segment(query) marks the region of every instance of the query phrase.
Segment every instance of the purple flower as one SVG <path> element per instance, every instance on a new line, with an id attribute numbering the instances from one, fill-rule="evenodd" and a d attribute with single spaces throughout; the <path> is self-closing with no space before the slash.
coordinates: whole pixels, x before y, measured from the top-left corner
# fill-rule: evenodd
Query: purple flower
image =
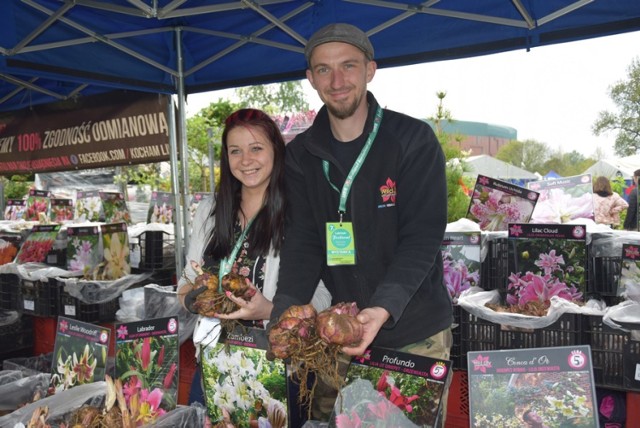
<path id="1" fill-rule="evenodd" d="M 518 203 L 511 201 L 511 196 L 499 190 L 491 190 L 483 203 L 486 194 L 475 192 L 473 202 L 470 211 L 479 221 L 480 227 L 483 230 L 494 231 L 507 229 L 507 224 L 517 222 L 521 220 L 523 216 L 523 212 Z"/>
<path id="2" fill-rule="evenodd" d="M 564 265 L 564 259 L 562 255 L 556 257 L 556 250 L 554 249 L 547 254 L 543 253 L 539 254 L 539 259 L 535 261 L 535 265 L 543 269 L 545 274 L 550 274 L 556 271 L 561 271 L 560 264 Z"/>
<path id="3" fill-rule="evenodd" d="M 444 281 L 451 296 L 455 301 L 460 295 L 464 291 L 468 289 L 472 286 L 477 285 L 479 281 L 479 272 L 478 270 L 470 272 L 464 260 L 453 260 L 450 252 L 443 251 Z"/>

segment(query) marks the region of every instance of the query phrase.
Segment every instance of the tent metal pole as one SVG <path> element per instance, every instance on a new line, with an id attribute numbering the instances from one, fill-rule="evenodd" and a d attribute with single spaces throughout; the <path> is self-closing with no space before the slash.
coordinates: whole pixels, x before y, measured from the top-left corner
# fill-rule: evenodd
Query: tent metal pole
<path id="1" fill-rule="evenodd" d="M 179 124 L 180 151 L 181 155 L 180 160 L 182 168 L 182 199 L 183 215 L 182 219 L 183 223 L 183 241 L 185 250 L 189 245 L 189 201 L 189 191 L 190 187 L 188 161 L 189 158 L 187 140 L 185 95 L 184 86 L 183 56 L 181 39 L 182 35 L 181 28 L 176 28 L 176 44 L 177 62 L 178 78 L 177 82 L 178 86 L 178 108 Z"/>
<path id="2" fill-rule="evenodd" d="M 176 205 L 174 216 L 175 224 L 175 251 L 176 277 L 178 280 L 182 274 L 183 266 L 184 268 L 183 259 L 182 234 L 181 222 L 182 214 L 181 205 L 178 198 L 179 192 L 178 166 L 176 120 L 173 97 L 169 97 L 168 108 L 168 113 L 169 123 L 171 124 L 169 137 L 170 145 L 170 161 L 172 192 Z"/>

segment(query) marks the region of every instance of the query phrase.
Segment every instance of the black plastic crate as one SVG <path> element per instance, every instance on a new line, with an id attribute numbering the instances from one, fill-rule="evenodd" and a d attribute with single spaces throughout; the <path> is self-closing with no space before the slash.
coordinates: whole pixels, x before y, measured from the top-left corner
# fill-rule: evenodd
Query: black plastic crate
<path id="1" fill-rule="evenodd" d="M 478 317 L 462 309 L 460 315 L 461 340 L 463 359 L 461 367 L 466 367 L 466 353 L 470 351 L 477 351 L 547 347 L 577 345 L 582 343 L 583 337 L 581 315 L 577 314 L 565 313 L 554 323 L 546 327 L 538 329 L 528 329 L 498 324 Z"/>
<path id="2" fill-rule="evenodd" d="M 0 342 L 2 345 L 0 348 L 0 360 L 4 360 L 8 358 L 12 358 L 25 353 L 32 354 L 34 336 L 33 329 L 33 322 L 31 317 L 27 315 L 19 315 L 14 311 L 0 311 L 0 319 L 4 319 L 8 317 L 11 319 L 18 315 L 14 322 L 4 324 L 0 324 Z"/>
<path id="3" fill-rule="evenodd" d="M 161 231 L 146 231 L 139 236 L 140 256 L 139 268 L 144 270 L 165 269 L 175 268 L 175 237 L 168 233 Z"/>
<path id="4" fill-rule="evenodd" d="M 600 256 L 596 257 L 590 257 L 588 263 L 587 292 L 592 295 L 607 297 L 616 297 L 618 284 L 621 270 L 621 257 Z"/>
<path id="5" fill-rule="evenodd" d="M 634 391 L 640 391 L 640 329 L 634 333 L 639 336 L 632 335 L 625 348 L 625 353 L 624 351 L 625 358 L 623 363 L 624 369 L 624 378 L 623 382 L 625 390 Z"/>
<path id="6" fill-rule="evenodd" d="M 583 318 L 581 314 L 577 314 L 565 313 L 554 323 L 547 327 L 541 329 L 537 329 L 537 347 L 549 347 L 564 346 L 579 345 L 583 344 Z"/>
<path id="7" fill-rule="evenodd" d="M 452 330 L 453 342 L 451 348 L 450 355 L 450 359 L 455 369 L 466 369 L 466 356 L 463 352 L 462 347 L 462 343 L 460 321 L 460 315 L 462 308 L 458 305 L 453 305 L 453 311 L 454 321 L 452 326 Z"/>
<path id="8" fill-rule="evenodd" d="M 20 278 L 14 274 L 0 274 L 0 309 L 9 310 L 22 310 L 22 305 L 20 285 Z"/>
<path id="9" fill-rule="evenodd" d="M 175 286 L 177 283 L 177 278 L 175 269 L 161 269 L 159 270 L 154 270 L 150 278 L 146 282 L 150 284 L 155 284 L 163 286 Z"/>
<path id="10" fill-rule="evenodd" d="M 38 280 L 34 281 L 21 278 L 20 285 L 22 306 L 21 309 L 23 313 L 36 316 L 49 317 L 53 317 L 58 315 L 58 302 L 59 298 L 58 287 L 56 281 L 44 281 Z"/>
<path id="11" fill-rule="evenodd" d="M 612 328 L 604 323 L 601 316 L 595 315 L 583 315 L 583 342 L 590 345 L 593 363 L 594 380 L 597 386 L 603 387 L 622 388 L 623 386 L 624 361 L 623 357 L 629 346 L 629 333 L 619 329 Z"/>
<path id="12" fill-rule="evenodd" d="M 59 315 L 90 323 L 109 322 L 116 320 L 115 315 L 119 308 L 119 302 L 117 297 L 109 301 L 101 303 L 86 303 L 71 295 L 64 289 L 65 283 L 56 279 L 54 282 L 56 286 L 58 295 L 58 313 Z"/>
<path id="13" fill-rule="evenodd" d="M 115 321 L 115 315 L 119 308 L 118 298 L 103 303 L 95 304 L 86 303 L 70 295 L 62 288 L 63 284 L 61 284 L 59 306 L 59 315 L 85 322 L 94 323 Z"/>
<path id="14" fill-rule="evenodd" d="M 486 247 L 487 251 L 481 269 L 480 286 L 486 290 L 506 290 L 509 273 L 508 266 L 508 250 L 509 240 L 505 237 L 501 237 L 486 240 Z"/>

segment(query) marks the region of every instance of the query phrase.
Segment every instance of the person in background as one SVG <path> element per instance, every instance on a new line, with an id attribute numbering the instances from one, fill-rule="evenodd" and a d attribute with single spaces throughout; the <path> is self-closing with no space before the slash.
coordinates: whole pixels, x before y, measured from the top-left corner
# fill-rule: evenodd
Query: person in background
<path id="1" fill-rule="evenodd" d="M 637 216 L 638 210 L 638 183 L 640 176 L 640 169 L 634 171 L 633 178 L 633 185 L 628 198 L 628 206 L 625 219 L 623 226 L 624 230 L 638 230 L 638 220 Z"/>
<path id="2" fill-rule="evenodd" d="M 451 345 L 452 303 L 443 280 L 443 266 L 440 248 L 447 223 L 447 201 L 445 159 L 439 142 L 428 123 L 383 108 L 366 88 L 376 72 L 373 47 L 365 33 L 353 25 L 338 23 L 326 26 L 315 33 L 306 44 L 307 78 L 324 103 L 312 126 L 288 144 L 286 162 L 286 185 L 289 208 L 277 290 L 273 302 L 272 321 L 289 307 L 309 302 L 319 279 L 323 280 L 333 297 L 333 302 L 355 302 L 360 310 L 357 319 L 363 324 L 364 338 L 358 345 L 341 349 L 349 356 L 362 355 L 372 345 L 448 360 Z M 316 390 L 314 404 L 319 404 L 322 393 Z M 316 420 L 327 415 L 314 412 Z"/>
<path id="3" fill-rule="evenodd" d="M 593 183 L 593 193 L 595 222 L 599 224 L 604 224 L 615 228 L 620 225 L 620 213 L 624 210 L 628 208 L 629 204 L 618 194 L 612 191 L 610 180 L 603 176 L 598 176 Z"/>
<path id="4" fill-rule="evenodd" d="M 264 322 L 268 320 L 273 306 L 271 300 L 275 293 L 279 267 L 279 253 L 283 242 L 285 213 L 284 169 L 285 143 L 277 125 L 266 113 L 255 109 L 240 109 L 226 119 L 223 133 L 220 166 L 220 181 L 214 202 L 212 198 L 201 200 L 194 217 L 193 230 L 186 258 L 186 266 L 179 282 L 177 294 L 184 307 L 193 312 L 192 306 L 200 292 L 204 291 L 207 287 L 194 288 L 193 282 L 198 273 L 190 262 L 195 261 L 206 271 L 221 277 L 230 271 L 242 275 L 257 292 L 249 301 L 228 295 L 241 309 L 228 315 L 216 315 L 221 319 L 253 320 L 255 326 L 264 327 Z M 312 302 L 318 310 L 330 306 L 331 297 L 324 286 L 319 285 Z M 200 370 L 196 370 L 191 400 L 203 403 L 200 379 Z M 198 328 L 205 323 L 199 322 L 193 337 L 200 337 Z"/>

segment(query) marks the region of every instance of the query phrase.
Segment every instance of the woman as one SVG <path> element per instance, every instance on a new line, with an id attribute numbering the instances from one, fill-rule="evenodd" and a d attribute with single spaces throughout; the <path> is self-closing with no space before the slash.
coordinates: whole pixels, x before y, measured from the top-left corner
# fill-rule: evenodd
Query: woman
<path id="1" fill-rule="evenodd" d="M 612 191 L 611 185 L 608 179 L 603 176 L 598 176 L 594 182 L 593 187 L 594 197 L 593 195 L 594 205 L 595 222 L 599 224 L 603 224 L 611 226 L 615 228 L 620 225 L 620 213 L 628 208 L 628 203 L 619 195 Z"/>
<path id="2" fill-rule="evenodd" d="M 255 296 L 248 302 L 233 296 L 228 297 L 240 306 L 240 310 L 228 315 L 219 315 L 219 319 L 268 320 L 271 310 L 271 299 L 275 293 L 279 264 L 278 253 L 283 239 L 285 210 L 284 193 L 284 163 L 285 147 L 283 138 L 275 122 L 262 111 L 254 109 L 240 109 L 226 119 L 222 139 L 222 152 L 220 164 L 220 181 L 214 204 L 211 199 L 205 199 L 199 205 L 193 220 L 194 225 L 183 276 L 179 281 L 178 296 L 189 310 L 184 298 L 193 290 L 192 282 L 197 275 L 190 261 L 195 261 L 212 273 L 218 274 L 221 260 L 228 258 L 242 233 L 250 222 L 242 247 L 231 262 L 231 271 L 239 273 L 250 280 L 250 286 L 257 289 Z M 330 296 L 321 283 L 313 302 L 328 308 Z"/>
<path id="3" fill-rule="evenodd" d="M 178 295 L 183 305 L 190 311 L 197 295 L 205 288 L 194 290 L 193 281 L 198 274 L 192 265 L 192 260 L 202 266 L 204 270 L 221 277 L 230 271 L 242 275 L 256 292 L 249 301 L 229 295 L 229 298 L 239 306 L 238 310 L 228 315 L 216 314 L 217 318 L 224 319 L 255 320 L 257 326 L 264 326 L 270 315 L 277 282 L 279 263 L 278 254 L 283 240 L 285 211 L 284 190 L 284 166 L 285 146 L 283 138 L 275 122 L 264 112 L 254 109 L 240 109 L 226 119 L 223 133 L 220 167 L 220 181 L 215 200 L 208 199 L 201 201 L 194 217 L 193 228 L 184 271 L 178 285 Z M 311 303 L 320 310 L 330 306 L 331 296 L 321 282 Z M 217 320 L 202 318 L 193 334 L 197 350 L 203 336 L 202 330 L 211 329 Z M 199 387 L 199 378 L 194 386 Z"/>

